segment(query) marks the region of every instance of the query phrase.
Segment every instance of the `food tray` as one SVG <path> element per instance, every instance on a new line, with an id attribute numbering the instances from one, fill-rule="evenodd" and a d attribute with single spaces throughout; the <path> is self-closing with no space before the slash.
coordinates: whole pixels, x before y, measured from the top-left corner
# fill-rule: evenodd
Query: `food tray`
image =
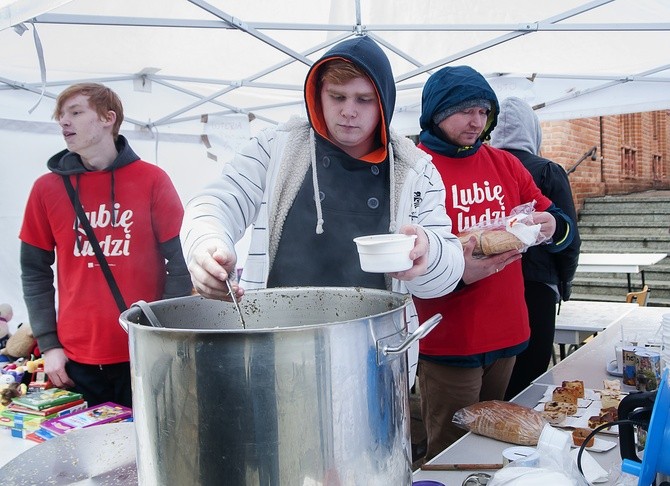
<path id="1" fill-rule="evenodd" d="M 601 404 L 600 397 L 597 391 L 592 389 L 584 389 L 585 398 L 578 399 L 577 410 L 576 414 L 568 416 L 561 422 L 557 424 L 551 424 L 555 427 L 572 429 L 577 428 L 589 428 L 588 423 L 589 417 L 599 415 L 601 408 Z M 547 386 L 547 390 L 534 409 L 541 412 L 544 411 L 544 403 L 552 400 L 552 394 L 556 386 Z M 608 429 L 601 430 L 600 433 L 614 435 L 618 435 L 618 426 L 615 425 Z M 625 394 L 620 391 L 620 395 Z"/>

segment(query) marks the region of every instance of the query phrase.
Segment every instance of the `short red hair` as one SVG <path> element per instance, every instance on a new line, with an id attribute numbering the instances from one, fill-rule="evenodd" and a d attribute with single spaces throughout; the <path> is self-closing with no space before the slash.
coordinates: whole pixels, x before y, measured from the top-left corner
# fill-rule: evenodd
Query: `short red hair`
<path id="1" fill-rule="evenodd" d="M 61 92 L 57 98 L 56 105 L 53 115 L 54 120 L 59 120 L 61 111 L 65 102 L 70 98 L 80 94 L 86 96 L 90 105 L 98 114 L 102 119 L 107 116 L 108 111 L 114 111 L 116 115 L 116 120 L 113 129 L 113 135 L 115 142 L 118 136 L 120 128 L 124 118 L 122 102 L 116 93 L 109 88 L 101 84 L 95 83 L 79 83 L 70 86 Z"/>

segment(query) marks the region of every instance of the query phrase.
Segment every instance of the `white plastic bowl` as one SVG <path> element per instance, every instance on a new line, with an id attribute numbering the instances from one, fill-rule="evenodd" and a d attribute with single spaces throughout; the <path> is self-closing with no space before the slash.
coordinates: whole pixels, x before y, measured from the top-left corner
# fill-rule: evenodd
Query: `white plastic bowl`
<path id="1" fill-rule="evenodd" d="M 382 234 L 353 238 L 358 250 L 361 268 L 363 271 L 373 273 L 387 273 L 403 271 L 412 267 L 413 261 L 410 259 L 409 254 L 413 248 L 416 235 L 394 234 Z"/>

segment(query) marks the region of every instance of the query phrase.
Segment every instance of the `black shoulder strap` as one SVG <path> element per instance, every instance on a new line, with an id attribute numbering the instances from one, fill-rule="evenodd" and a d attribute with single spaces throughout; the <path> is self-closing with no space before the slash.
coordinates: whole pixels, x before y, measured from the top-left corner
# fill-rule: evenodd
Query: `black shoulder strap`
<path id="1" fill-rule="evenodd" d="M 106 279 L 120 312 L 127 310 L 127 307 L 117 284 L 92 228 L 89 220 L 81 204 L 75 200 L 75 191 L 68 176 L 62 176 L 64 184 L 76 213 L 86 233 L 92 248 L 99 263 L 102 271 Z"/>

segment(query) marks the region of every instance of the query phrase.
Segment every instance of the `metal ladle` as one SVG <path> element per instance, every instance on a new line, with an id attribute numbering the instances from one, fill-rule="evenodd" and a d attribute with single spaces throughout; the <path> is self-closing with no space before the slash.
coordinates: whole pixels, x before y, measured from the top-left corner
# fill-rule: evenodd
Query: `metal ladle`
<path id="1" fill-rule="evenodd" d="M 153 311 L 148 303 L 142 300 L 140 300 L 131 305 L 131 307 L 139 307 L 145 316 L 151 326 L 159 328 L 165 327 L 159 322 L 158 318 Z"/>
<path id="2" fill-rule="evenodd" d="M 239 315 L 241 324 L 242 324 L 243 329 L 246 329 L 246 326 L 244 318 L 240 307 L 232 287 L 229 280 L 226 280 L 226 284 L 229 292 L 229 294 Z"/>

